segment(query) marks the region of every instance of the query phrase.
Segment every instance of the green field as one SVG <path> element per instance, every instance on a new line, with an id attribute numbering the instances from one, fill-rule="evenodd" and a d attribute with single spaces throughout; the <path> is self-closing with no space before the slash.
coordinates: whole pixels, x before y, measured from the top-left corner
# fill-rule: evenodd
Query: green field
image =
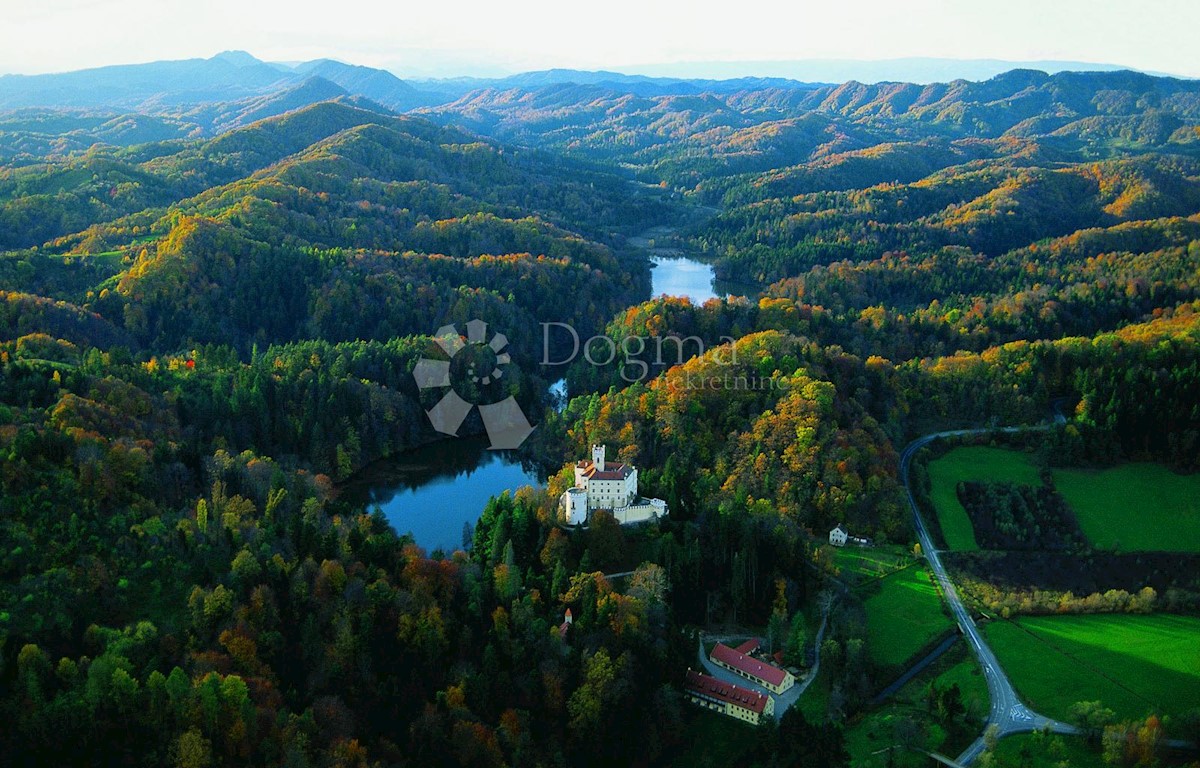
<path id="1" fill-rule="evenodd" d="M 689 710 L 695 712 L 683 740 L 684 747 L 671 764 L 682 768 L 699 765 L 736 765 L 747 752 L 754 747 L 757 738 L 754 726 L 724 715 L 689 706 Z"/>
<path id="2" fill-rule="evenodd" d="M 883 704 L 846 728 L 846 742 L 852 765 L 858 768 L 884 768 L 889 765 L 887 749 L 896 743 L 896 722 L 907 717 L 928 724 L 928 738 L 924 744 L 924 748 L 956 755 L 974 739 L 982 727 L 982 717 L 988 712 L 988 697 L 986 683 L 973 656 L 964 643 L 960 642 Z M 942 689 L 958 683 L 965 704 L 973 714 L 957 738 L 949 740 L 946 730 L 931 719 L 925 700 L 925 693 L 931 683 Z M 929 765 L 928 759 L 920 753 L 901 751 L 891 756 L 892 764 L 898 768 Z"/>
<path id="3" fill-rule="evenodd" d="M 1081 737 L 1068 737 L 1043 734 L 1017 734 L 1000 739 L 994 754 L 993 765 L 997 768 L 1089 768 L 1101 764 L 1102 758 L 1098 751 L 1089 748 Z"/>
<path id="4" fill-rule="evenodd" d="M 830 690 L 830 674 L 826 665 L 793 706 L 799 709 L 808 721 L 814 723 L 821 723 L 826 721 L 828 717 Z"/>
<path id="5" fill-rule="evenodd" d="M 1074 511 L 1085 534 L 1096 548 L 1118 548 L 1123 551 L 1159 550 L 1168 551 L 1200 551 L 1200 473 L 1183 477 L 1158 464 L 1134 463 L 1099 471 L 1075 469 L 1054 470 L 1055 484 Z"/>
<path id="6" fill-rule="evenodd" d="M 834 561 L 840 571 L 841 578 L 850 584 L 882 577 L 911 564 L 914 558 L 910 551 L 904 547 L 892 545 L 877 547 L 859 547 L 849 546 L 835 549 Z"/>
<path id="7" fill-rule="evenodd" d="M 1131 463 L 1104 470 L 1053 469 L 1054 483 L 1073 510 L 1085 535 L 1094 547 L 1123 550 L 1200 551 L 1200 474 L 1183 476 L 1157 464 Z M 958 481 L 975 480 L 1040 485 L 1040 477 L 1031 455 L 1017 450 L 977 446 L 957 447 L 928 465 L 932 498 L 948 549 L 963 551 L 978 549 L 970 519 L 954 492 Z"/>
<path id="8" fill-rule="evenodd" d="M 981 672 L 976 659 L 964 643 L 947 651 L 945 659 L 959 659 L 956 663 L 940 671 L 934 679 L 935 684 L 940 687 L 947 687 L 957 684 L 961 690 L 964 704 L 969 704 L 974 699 L 981 715 L 988 713 L 989 697 L 986 681 Z M 923 675 L 915 678 L 899 691 L 898 697 L 914 701 L 924 694 L 926 682 L 922 681 Z"/>
<path id="9" fill-rule="evenodd" d="M 953 627 L 953 623 L 943 610 L 940 596 L 934 586 L 928 570 L 922 565 L 913 565 L 869 584 L 863 604 L 867 614 L 868 652 L 873 661 L 882 666 L 902 665 L 928 644 Z"/>
<path id="10" fill-rule="evenodd" d="M 957 498 L 956 489 L 958 482 L 975 480 L 1016 483 L 1022 485 L 1041 485 L 1039 472 L 1027 454 L 1012 450 L 982 446 L 966 446 L 954 449 L 927 465 L 931 486 L 930 497 L 938 513 L 938 518 L 947 547 L 952 550 L 967 551 L 978 549 L 971 522 L 966 511 Z"/>
<path id="11" fill-rule="evenodd" d="M 1071 705 L 1079 701 L 1099 700 L 1123 719 L 1141 718 L 1152 712 L 1173 716 L 1200 705 L 1200 618 L 1169 615 L 1092 615 L 1076 616 L 1027 617 L 1011 622 L 992 622 L 984 629 L 993 649 L 1021 696 L 1037 711 L 1060 720 L 1068 718 Z"/>

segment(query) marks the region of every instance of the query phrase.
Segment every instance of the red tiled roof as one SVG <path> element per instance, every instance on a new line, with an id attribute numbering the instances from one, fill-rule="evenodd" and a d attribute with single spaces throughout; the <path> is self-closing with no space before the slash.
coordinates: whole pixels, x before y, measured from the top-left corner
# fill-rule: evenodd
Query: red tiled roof
<path id="1" fill-rule="evenodd" d="M 719 642 L 712 652 L 711 657 L 713 661 L 720 662 L 749 675 L 765 681 L 774 686 L 782 686 L 787 673 L 783 670 L 775 666 L 763 663 Z"/>
<path id="2" fill-rule="evenodd" d="M 758 648 L 759 642 L 757 638 L 753 638 L 744 642 L 735 648 L 736 651 L 745 654 L 749 654 Z"/>
<path id="3" fill-rule="evenodd" d="M 621 463 L 606 462 L 602 469 L 598 469 L 594 463 L 585 471 L 584 475 L 590 479 L 605 480 L 619 480 L 627 478 L 632 471 L 628 465 Z"/>
<path id="4" fill-rule="evenodd" d="M 767 695 L 740 687 L 697 672 L 693 670 L 688 670 L 685 684 L 687 689 L 696 693 L 749 710 L 761 715 L 766 705 Z"/>

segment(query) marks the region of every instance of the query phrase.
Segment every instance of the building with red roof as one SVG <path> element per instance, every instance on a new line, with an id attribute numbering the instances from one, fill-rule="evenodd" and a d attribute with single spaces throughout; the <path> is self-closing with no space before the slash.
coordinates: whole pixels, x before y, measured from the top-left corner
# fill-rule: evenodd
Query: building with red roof
<path id="1" fill-rule="evenodd" d="M 710 710 L 753 724 L 758 724 L 762 717 L 774 715 L 774 700 L 768 695 L 741 687 L 689 669 L 684 686 L 685 694 L 692 703 Z"/>
<path id="2" fill-rule="evenodd" d="M 759 685 L 776 694 L 782 694 L 793 686 L 795 682 L 794 676 L 786 670 L 772 664 L 753 658 L 739 648 L 750 647 L 745 643 L 737 649 L 718 643 L 709 657 L 713 663 L 745 678 L 755 684 Z M 756 640 L 750 650 L 757 647 Z"/>
<path id="3" fill-rule="evenodd" d="M 639 497 L 637 468 L 628 463 L 605 461 L 605 445 L 592 445 L 592 459 L 577 462 L 574 468 L 575 486 L 562 492 L 559 502 L 560 519 L 567 525 L 585 525 L 593 511 L 609 510 L 621 525 L 660 519 L 668 514 L 667 504 L 659 499 L 647 499 Z"/>
<path id="4" fill-rule="evenodd" d="M 749 655 L 759 648 L 759 640 L 755 637 L 744 642 L 734 649 L 740 653 Z"/>

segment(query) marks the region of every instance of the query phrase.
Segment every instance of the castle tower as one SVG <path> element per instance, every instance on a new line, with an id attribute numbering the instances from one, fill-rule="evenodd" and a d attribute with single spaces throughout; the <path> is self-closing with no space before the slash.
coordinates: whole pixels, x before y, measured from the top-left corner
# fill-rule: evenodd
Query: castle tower
<path id="1" fill-rule="evenodd" d="M 602 444 L 592 446 L 592 461 L 598 470 L 603 471 L 605 467 L 605 446 Z"/>

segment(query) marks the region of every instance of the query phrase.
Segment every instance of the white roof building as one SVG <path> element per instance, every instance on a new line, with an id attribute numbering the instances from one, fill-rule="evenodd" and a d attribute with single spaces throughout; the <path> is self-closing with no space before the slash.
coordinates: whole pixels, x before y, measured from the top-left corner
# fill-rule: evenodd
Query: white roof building
<path id="1" fill-rule="evenodd" d="M 829 541 L 834 546 L 842 547 L 847 543 L 849 536 L 848 532 L 840 522 L 836 527 L 829 532 Z"/>
<path id="2" fill-rule="evenodd" d="M 643 499 L 638 496 L 638 482 L 637 469 L 628 463 L 607 462 L 605 458 L 606 448 L 602 445 L 592 445 L 592 459 L 579 461 L 574 467 L 575 486 L 566 490 L 560 497 L 559 505 L 560 517 L 565 524 L 572 525 L 585 524 L 591 512 L 602 509 L 611 511 L 618 521 L 623 524 L 661 518 L 668 514 L 666 502 L 658 499 Z"/>

